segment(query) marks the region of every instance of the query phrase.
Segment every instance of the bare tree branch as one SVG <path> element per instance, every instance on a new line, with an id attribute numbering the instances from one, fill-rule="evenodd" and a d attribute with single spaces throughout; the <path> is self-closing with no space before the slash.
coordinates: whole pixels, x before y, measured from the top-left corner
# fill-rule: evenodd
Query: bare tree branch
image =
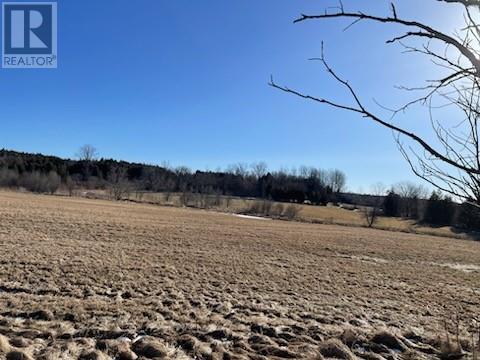
<path id="1" fill-rule="evenodd" d="M 474 6 L 480 6 L 480 1 L 478 0 L 437 0 L 440 1 L 448 3 L 456 3 L 464 5 L 465 7 Z"/>
<path id="2" fill-rule="evenodd" d="M 394 4 L 391 5 L 391 16 L 376 16 L 358 12 L 346 12 L 342 3 L 337 11 L 333 13 L 328 12 L 318 15 L 302 15 L 294 23 L 312 20 L 339 19 L 348 19 L 352 20 L 347 29 L 363 20 L 386 24 L 394 24 L 406 27 L 408 31 L 391 39 L 386 43 L 399 43 L 405 49 L 404 53 L 416 53 L 429 58 L 433 64 L 440 67 L 445 74 L 440 79 L 426 80 L 426 85 L 411 87 L 401 86 L 402 90 L 421 92 L 419 96 L 394 110 L 386 106 L 380 105 L 383 109 L 389 110 L 393 117 L 400 112 L 404 113 L 414 105 L 426 106 L 435 140 L 399 126 L 368 109 L 355 89 L 350 83 L 339 76 L 325 60 L 322 42 L 322 54 L 320 58 L 310 59 L 320 61 L 333 79 L 341 85 L 351 97 L 351 103 L 341 103 L 331 99 L 311 95 L 279 85 L 271 79 L 270 86 L 290 94 L 339 109 L 349 111 L 371 120 L 394 132 L 398 148 L 416 175 L 438 189 L 459 199 L 480 206 L 480 134 L 479 130 L 480 110 L 480 25 L 476 19 L 477 11 L 473 14 L 472 7 L 480 7 L 480 0 L 438 0 L 444 3 L 456 3 L 464 6 L 466 26 L 460 29 L 452 36 L 421 22 L 401 19 Z M 422 40 L 424 46 L 404 44 L 410 39 Z M 400 135 L 416 146 L 405 146 L 400 140 Z M 442 110 L 440 115 L 442 119 L 435 119 L 434 110 Z M 439 51 L 437 45 L 444 45 L 444 51 Z M 443 109 L 449 107 L 447 119 Z M 455 117 L 450 116 L 455 109 Z"/>
<path id="3" fill-rule="evenodd" d="M 316 15 L 308 15 L 302 14 L 300 18 L 296 19 L 293 23 L 297 23 L 309 20 L 340 18 L 351 18 L 361 20 L 368 20 L 383 23 L 390 23 L 403 25 L 409 27 L 415 27 L 424 31 L 412 32 L 406 35 L 409 36 L 416 36 L 425 38 L 434 39 L 441 41 L 456 48 L 461 54 L 467 58 L 475 69 L 477 73 L 480 73 L 480 61 L 474 53 L 466 46 L 453 37 L 439 31 L 431 27 L 416 21 L 409 21 L 400 19 L 397 17 L 382 17 L 364 14 L 362 13 L 350 13 L 341 11 L 337 13 Z"/>
<path id="4" fill-rule="evenodd" d="M 471 167 L 467 167 L 454 161 L 436 150 L 424 140 L 422 138 L 415 134 L 383 120 L 366 109 L 360 100 L 359 97 L 351 85 L 346 81 L 340 78 L 327 63 L 323 55 L 322 57 L 314 60 L 320 60 L 324 65 L 329 73 L 339 82 L 346 87 L 355 100 L 357 107 L 342 105 L 326 99 L 303 94 L 299 92 L 280 85 L 276 84 L 272 77 L 269 85 L 275 88 L 300 97 L 306 99 L 329 105 L 340 109 L 352 111 L 372 120 L 392 130 L 408 137 L 419 144 L 432 155 L 454 167 L 467 172 L 471 172 L 476 174 L 480 174 L 480 169 L 476 169 Z"/>

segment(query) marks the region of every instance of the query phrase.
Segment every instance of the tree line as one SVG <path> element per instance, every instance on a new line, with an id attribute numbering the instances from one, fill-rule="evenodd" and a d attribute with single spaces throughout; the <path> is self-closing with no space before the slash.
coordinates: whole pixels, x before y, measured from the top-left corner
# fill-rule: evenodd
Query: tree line
<path id="1" fill-rule="evenodd" d="M 433 191 L 430 196 L 423 187 L 408 183 L 401 183 L 399 186 L 392 188 L 384 198 L 382 206 L 383 214 L 388 217 L 398 217 L 415 220 L 418 222 L 436 226 L 454 226 L 462 229 L 480 231 L 480 208 L 477 206 L 468 202 L 459 203 L 454 201 L 450 196 L 445 195 L 438 191 Z M 373 221 L 371 213 L 369 219 Z"/>
<path id="2" fill-rule="evenodd" d="M 233 165 L 222 171 L 193 171 L 186 167 L 173 168 L 167 165 L 159 166 L 99 158 L 95 149 L 91 146 L 84 146 L 80 150 L 75 160 L 37 154 L 24 153 L 0 149 L 0 187 L 22 187 L 32 192 L 53 193 L 62 187 L 71 191 L 78 188 L 85 189 L 109 189 L 115 198 L 121 198 L 124 193 L 134 191 L 177 193 L 211 194 L 227 196 L 252 197 L 272 200 L 272 201 L 320 204 L 339 201 L 346 185 L 346 176 L 341 170 L 326 170 L 303 166 L 296 170 L 287 170 L 269 171 L 266 163 L 260 162 L 249 165 L 241 163 Z"/>

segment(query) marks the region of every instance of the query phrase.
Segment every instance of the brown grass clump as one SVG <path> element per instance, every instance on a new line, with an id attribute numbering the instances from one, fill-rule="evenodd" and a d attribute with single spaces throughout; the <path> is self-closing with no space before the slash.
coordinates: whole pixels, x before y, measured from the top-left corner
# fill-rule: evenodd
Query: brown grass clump
<path id="1" fill-rule="evenodd" d="M 28 316 L 33 319 L 47 321 L 51 321 L 54 319 L 54 315 L 52 311 L 46 310 L 40 310 L 33 312 Z"/>
<path id="2" fill-rule="evenodd" d="M 82 352 L 80 356 L 79 355 L 79 360 L 107 360 L 107 357 L 101 352 L 96 350 L 94 351 L 86 351 Z"/>
<path id="3" fill-rule="evenodd" d="M 351 352 L 349 348 L 338 339 L 330 339 L 320 344 L 319 349 L 320 353 L 325 357 L 346 360 L 357 360 L 356 356 Z"/>
<path id="4" fill-rule="evenodd" d="M 352 347 L 357 343 L 363 341 L 363 337 L 358 334 L 358 332 L 353 329 L 349 328 L 348 328 L 343 331 L 343 332 L 340 337 L 340 340 L 345 344 L 351 348 Z"/>
<path id="5" fill-rule="evenodd" d="M 281 358 L 294 359 L 299 358 L 299 355 L 285 348 L 282 348 L 278 346 L 266 345 L 268 346 L 263 346 L 259 348 L 259 353 L 270 358 L 271 357 L 277 357 Z"/>
<path id="6" fill-rule="evenodd" d="M 301 355 L 303 359 L 312 360 L 324 360 L 324 358 L 321 354 L 318 349 L 318 346 L 316 346 L 309 344 L 303 344 L 298 346 L 294 345 L 290 346 L 294 352 Z"/>
<path id="7" fill-rule="evenodd" d="M 371 339 L 372 342 L 378 344 L 384 345 L 390 349 L 401 351 L 405 351 L 408 349 L 407 348 L 403 342 L 397 337 L 391 333 L 387 331 L 383 331 L 376 333 Z"/>
<path id="8" fill-rule="evenodd" d="M 32 342 L 31 341 L 20 337 L 17 337 L 10 340 L 10 344 L 15 347 L 20 348 L 26 348 L 30 346 Z"/>
<path id="9" fill-rule="evenodd" d="M 440 359 L 444 360 L 448 360 L 461 359 L 465 356 L 465 354 L 459 344 L 455 342 L 453 342 L 449 339 L 441 339 L 440 342 Z"/>
<path id="10" fill-rule="evenodd" d="M 9 352 L 11 348 L 9 341 L 5 336 L 1 335 L 0 336 L 0 354 L 5 354 Z"/>
<path id="11" fill-rule="evenodd" d="M 187 353 L 201 359 L 206 358 L 212 358 L 212 349 L 208 344 L 200 342 L 198 339 L 190 335 L 185 334 L 179 337 L 177 341 L 177 345 Z M 206 335 L 209 336 L 211 335 Z"/>
<path id="12" fill-rule="evenodd" d="M 292 220 L 296 219 L 299 215 L 301 211 L 301 208 L 298 206 L 293 204 L 289 204 L 291 205 L 288 205 L 282 215 L 286 218 L 290 220 Z"/>
<path id="13" fill-rule="evenodd" d="M 121 360 L 134 360 L 138 359 L 138 356 L 134 353 L 131 351 L 123 351 L 118 354 L 116 359 Z"/>
<path id="14" fill-rule="evenodd" d="M 126 353 L 131 352 L 130 349 L 130 345 L 129 341 L 125 340 L 119 340 L 115 339 L 117 340 L 101 340 L 97 341 L 96 345 L 96 349 L 100 350 L 105 353 L 109 355 L 114 357 L 121 353 Z"/>
<path id="15" fill-rule="evenodd" d="M 228 329 L 222 328 L 220 328 L 207 333 L 207 336 L 209 336 L 217 340 L 226 340 L 231 338 L 232 334 L 232 332 Z"/>
<path id="16" fill-rule="evenodd" d="M 167 345 L 159 341 L 158 339 L 150 337 L 145 337 L 135 342 L 132 346 L 132 350 L 139 356 L 143 356 L 147 358 L 163 358 L 168 356 L 172 356 L 176 349 L 173 349 Z"/>
<path id="17" fill-rule="evenodd" d="M 185 334 L 185 335 L 180 336 L 177 341 L 178 346 L 187 351 L 194 351 L 199 345 L 199 341 L 194 337 L 190 335 Z"/>

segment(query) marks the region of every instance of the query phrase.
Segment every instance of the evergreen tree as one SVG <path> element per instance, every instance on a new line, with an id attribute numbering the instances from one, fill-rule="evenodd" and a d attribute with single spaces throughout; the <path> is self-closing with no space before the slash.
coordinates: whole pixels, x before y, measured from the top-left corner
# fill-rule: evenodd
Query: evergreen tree
<path id="1" fill-rule="evenodd" d="M 384 212 L 385 215 L 391 217 L 395 217 L 399 216 L 400 212 L 400 206 L 401 200 L 400 196 L 395 193 L 394 191 L 390 191 L 386 197 L 385 198 L 383 206 Z"/>
<path id="2" fill-rule="evenodd" d="M 447 197 L 443 197 L 440 192 L 434 191 L 428 201 L 424 217 L 424 222 L 434 225 L 452 225 L 455 212 L 455 206 L 451 198 Z"/>

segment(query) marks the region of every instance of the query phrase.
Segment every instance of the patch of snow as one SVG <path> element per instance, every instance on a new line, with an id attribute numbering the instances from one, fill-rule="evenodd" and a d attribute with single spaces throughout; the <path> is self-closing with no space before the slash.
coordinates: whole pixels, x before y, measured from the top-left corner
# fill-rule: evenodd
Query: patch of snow
<path id="1" fill-rule="evenodd" d="M 233 214 L 233 216 L 234 216 L 245 219 L 260 220 L 270 220 L 272 219 L 261 217 L 248 215 L 238 214 Z"/>
<path id="2" fill-rule="evenodd" d="M 432 265 L 433 265 L 450 268 L 451 269 L 461 271 L 468 273 L 476 272 L 480 272 L 480 266 L 471 264 L 448 263 L 432 263 Z"/>

